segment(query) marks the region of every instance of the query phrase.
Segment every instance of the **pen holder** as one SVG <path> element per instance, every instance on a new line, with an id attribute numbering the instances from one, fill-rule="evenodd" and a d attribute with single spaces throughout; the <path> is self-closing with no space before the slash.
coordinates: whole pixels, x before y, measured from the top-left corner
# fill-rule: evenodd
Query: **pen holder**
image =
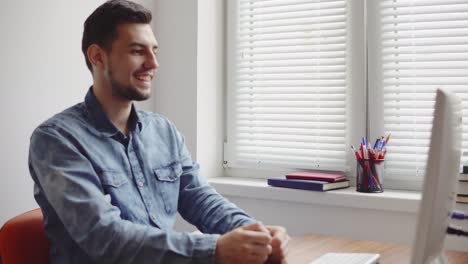
<path id="1" fill-rule="evenodd" d="M 356 191 L 360 192 L 371 193 L 379 193 L 383 192 L 383 188 L 384 164 L 384 159 L 357 159 L 356 176 Z"/>

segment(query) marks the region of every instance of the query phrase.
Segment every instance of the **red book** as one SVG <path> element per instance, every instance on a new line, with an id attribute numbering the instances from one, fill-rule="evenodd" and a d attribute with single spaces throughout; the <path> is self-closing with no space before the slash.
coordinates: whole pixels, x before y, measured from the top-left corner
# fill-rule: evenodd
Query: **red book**
<path id="1" fill-rule="evenodd" d="M 296 173 L 291 173 L 286 175 L 286 179 L 290 179 L 311 180 L 331 182 L 335 182 L 340 181 L 346 179 L 346 175 L 344 173 L 320 172 L 294 172 Z"/>

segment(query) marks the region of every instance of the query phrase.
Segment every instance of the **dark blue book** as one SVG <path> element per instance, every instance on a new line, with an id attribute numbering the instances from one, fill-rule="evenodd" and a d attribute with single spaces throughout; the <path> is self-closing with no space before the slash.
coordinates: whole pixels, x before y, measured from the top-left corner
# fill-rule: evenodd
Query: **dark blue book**
<path id="1" fill-rule="evenodd" d="M 349 180 L 344 180 L 336 182 L 317 181 L 311 180 L 288 179 L 282 178 L 268 178 L 268 185 L 278 187 L 290 188 L 297 189 L 317 191 L 321 191 L 322 192 L 330 190 L 337 189 L 346 188 L 350 186 Z"/>

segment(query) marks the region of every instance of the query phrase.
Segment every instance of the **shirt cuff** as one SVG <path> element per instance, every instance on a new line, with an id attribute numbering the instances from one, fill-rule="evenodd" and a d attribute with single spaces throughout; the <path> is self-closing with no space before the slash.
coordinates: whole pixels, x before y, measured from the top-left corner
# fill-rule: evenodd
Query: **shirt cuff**
<path id="1" fill-rule="evenodd" d="M 195 259 L 201 260 L 200 261 L 200 263 L 215 263 L 215 257 L 217 241 L 221 235 L 217 234 L 199 234 L 201 235 L 196 235 L 193 255 Z"/>
<path id="2" fill-rule="evenodd" d="M 252 218 L 245 218 L 238 227 L 242 227 L 241 226 L 253 224 L 258 222 L 260 222 Z"/>

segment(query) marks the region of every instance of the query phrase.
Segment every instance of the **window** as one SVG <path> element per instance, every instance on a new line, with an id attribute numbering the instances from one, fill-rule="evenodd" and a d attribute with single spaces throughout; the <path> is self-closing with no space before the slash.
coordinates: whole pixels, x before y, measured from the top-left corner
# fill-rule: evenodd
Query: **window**
<path id="1" fill-rule="evenodd" d="M 317 169 L 353 171 L 354 157 L 349 149 L 349 144 L 357 144 L 361 136 L 368 132 L 368 138 L 373 139 L 385 133 L 393 133 L 386 155 L 386 187 L 415 189 L 420 188 L 428 148 L 434 100 L 434 92 L 437 87 L 445 87 L 454 91 L 464 100 L 464 131 L 468 130 L 468 22 L 468 1 L 404 0 L 375 1 L 317 0 L 238 0 L 228 2 L 228 104 L 227 137 L 225 160 L 229 169 L 243 168 L 254 169 Z M 464 132 L 463 147 L 468 150 L 468 133 Z M 363 17 L 367 9 L 367 25 Z"/>
<path id="2" fill-rule="evenodd" d="M 404 181 L 421 181 L 424 176 L 432 123 L 433 106 L 435 102 L 435 90 L 440 87 L 453 91 L 463 100 L 464 113 L 462 146 L 465 152 L 468 148 L 468 1 L 428 0 L 388 0 L 384 1 L 369 1 L 369 63 L 370 75 L 369 98 L 376 98 L 369 103 L 374 114 L 370 119 L 371 131 L 387 131 L 392 133 L 391 143 L 388 147 L 388 154 L 386 158 L 385 173 L 387 178 Z"/>

